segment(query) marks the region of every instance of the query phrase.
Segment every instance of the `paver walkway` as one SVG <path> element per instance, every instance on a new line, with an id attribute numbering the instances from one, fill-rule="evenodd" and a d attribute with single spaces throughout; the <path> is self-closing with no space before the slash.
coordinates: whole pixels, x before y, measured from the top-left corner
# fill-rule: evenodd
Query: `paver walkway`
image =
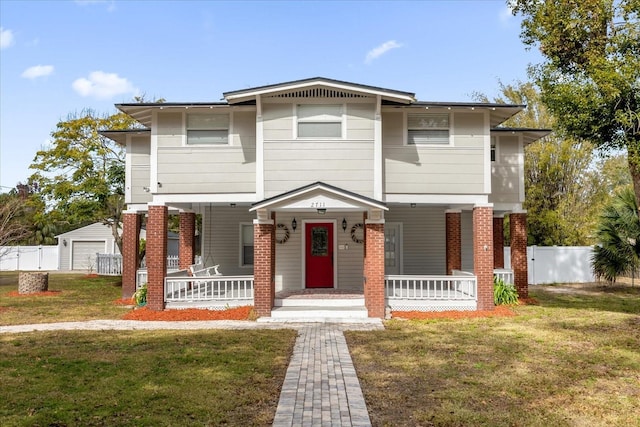
<path id="1" fill-rule="evenodd" d="M 293 355 L 288 368 L 282 389 L 273 425 L 277 427 L 290 426 L 371 426 L 365 402 L 342 329 L 351 329 L 348 325 L 338 324 L 314 324 L 299 329 L 300 333 L 295 344 Z M 359 325 L 358 329 L 379 329 L 381 325 Z"/>

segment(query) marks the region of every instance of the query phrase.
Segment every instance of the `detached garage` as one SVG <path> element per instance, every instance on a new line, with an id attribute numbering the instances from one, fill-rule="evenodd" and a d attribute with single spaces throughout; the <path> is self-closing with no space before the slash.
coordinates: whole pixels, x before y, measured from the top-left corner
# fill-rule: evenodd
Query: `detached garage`
<path id="1" fill-rule="evenodd" d="M 58 238 L 59 260 L 59 270 L 68 270 L 87 271 L 91 269 L 95 272 L 96 264 L 96 253 L 104 253 L 109 254 L 120 253 L 111 232 L 111 228 L 101 223 L 96 223 L 56 236 Z"/>

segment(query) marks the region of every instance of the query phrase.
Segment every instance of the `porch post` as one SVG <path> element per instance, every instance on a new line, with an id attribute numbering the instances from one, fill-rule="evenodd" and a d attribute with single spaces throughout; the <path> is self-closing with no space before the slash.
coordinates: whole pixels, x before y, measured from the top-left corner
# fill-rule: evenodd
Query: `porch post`
<path id="1" fill-rule="evenodd" d="M 256 219 L 254 222 L 254 308 L 258 316 L 263 317 L 270 317 L 275 297 L 274 267 L 275 239 L 275 221 L 271 219 Z"/>
<path id="2" fill-rule="evenodd" d="M 494 257 L 494 269 L 500 269 L 504 268 L 504 218 L 503 214 L 498 216 L 494 216 L 493 221 L 493 235 Z"/>
<path id="3" fill-rule="evenodd" d="M 365 304 L 368 310 L 369 317 L 385 318 L 385 304 L 384 271 L 385 266 L 384 259 L 384 220 L 365 220 L 365 243 L 364 276 L 364 290 Z"/>
<path id="4" fill-rule="evenodd" d="M 474 272 L 477 278 L 477 292 L 478 310 L 494 310 L 493 277 L 493 204 L 484 204 L 482 205 L 476 205 L 473 210 L 473 231 L 474 265 Z"/>
<path id="5" fill-rule="evenodd" d="M 167 242 L 167 232 L 168 208 L 163 205 L 150 205 L 148 215 L 146 253 L 148 282 L 147 283 L 147 306 L 149 309 L 159 311 L 164 309 L 164 280 L 166 276 Z"/>
<path id="6" fill-rule="evenodd" d="M 190 265 L 194 264 L 195 246 L 195 213 L 191 212 L 179 212 L 179 269 L 184 270 L 188 269 Z"/>
<path id="7" fill-rule="evenodd" d="M 526 212 L 515 212 L 509 214 L 510 224 L 510 233 L 511 267 L 514 272 L 514 280 L 517 291 L 520 298 L 528 298 L 528 278 L 527 255 L 527 216 Z"/>
<path id="8" fill-rule="evenodd" d="M 122 248 L 123 249 L 122 258 L 122 299 L 130 298 L 136 290 L 136 280 L 137 270 L 139 263 L 139 239 L 141 224 L 141 215 L 135 212 L 124 212 L 123 217 Z"/>
<path id="9" fill-rule="evenodd" d="M 450 209 L 445 211 L 446 219 L 446 274 L 451 275 L 453 270 L 461 270 L 462 266 L 461 243 L 461 210 Z"/>

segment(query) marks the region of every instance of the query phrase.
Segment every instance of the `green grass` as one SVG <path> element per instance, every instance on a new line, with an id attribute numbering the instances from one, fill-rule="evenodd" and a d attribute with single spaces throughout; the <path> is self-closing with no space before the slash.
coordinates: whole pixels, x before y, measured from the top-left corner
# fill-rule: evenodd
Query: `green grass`
<path id="1" fill-rule="evenodd" d="M 640 288 L 596 288 L 570 293 L 550 292 L 555 288 L 535 287 L 532 293 L 541 305 L 517 307 L 518 316 L 511 318 L 415 321 L 389 321 L 385 331 L 345 333 L 373 423 L 377 426 L 460 426 L 473 425 L 496 426 L 562 426 L 583 425 L 640 426 Z"/>
<path id="2" fill-rule="evenodd" d="M 91 320 L 98 319 L 119 319 L 126 312 L 126 308 L 113 304 L 113 301 L 121 297 L 121 278 L 104 276 L 93 278 L 87 278 L 80 274 L 65 274 L 53 273 L 49 274 L 49 290 L 61 292 L 53 296 L 9 296 L 9 292 L 18 291 L 18 272 L 2 272 L 0 276 L 0 325 L 6 325 Z"/>
<path id="3" fill-rule="evenodd" d="M 291 330 L 272 330 L 213 331 L 66 331 L 0 335 L 0 426 L 170 426 L 197 425 L 266 426 L 272 423 L 296 332 Z"/>

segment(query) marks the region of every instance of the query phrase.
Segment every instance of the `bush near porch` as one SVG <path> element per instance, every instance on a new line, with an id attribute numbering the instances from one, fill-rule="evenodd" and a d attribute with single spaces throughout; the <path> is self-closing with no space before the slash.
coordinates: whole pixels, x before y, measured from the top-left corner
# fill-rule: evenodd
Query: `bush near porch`
<path id="1" fill-rule="evenodd" d="M 411 321 L 394 320 L 387 322 L 385 331 L 363 332 L 344 332 L 374 426 L 484 425 L 489 426 L 608 425 L 637 426 L 640 413 L 640 287 L 587 285 L 530 286 L 530 293 L 540 304 L 513 307 L 518 316 L 474 319 Z"/>

